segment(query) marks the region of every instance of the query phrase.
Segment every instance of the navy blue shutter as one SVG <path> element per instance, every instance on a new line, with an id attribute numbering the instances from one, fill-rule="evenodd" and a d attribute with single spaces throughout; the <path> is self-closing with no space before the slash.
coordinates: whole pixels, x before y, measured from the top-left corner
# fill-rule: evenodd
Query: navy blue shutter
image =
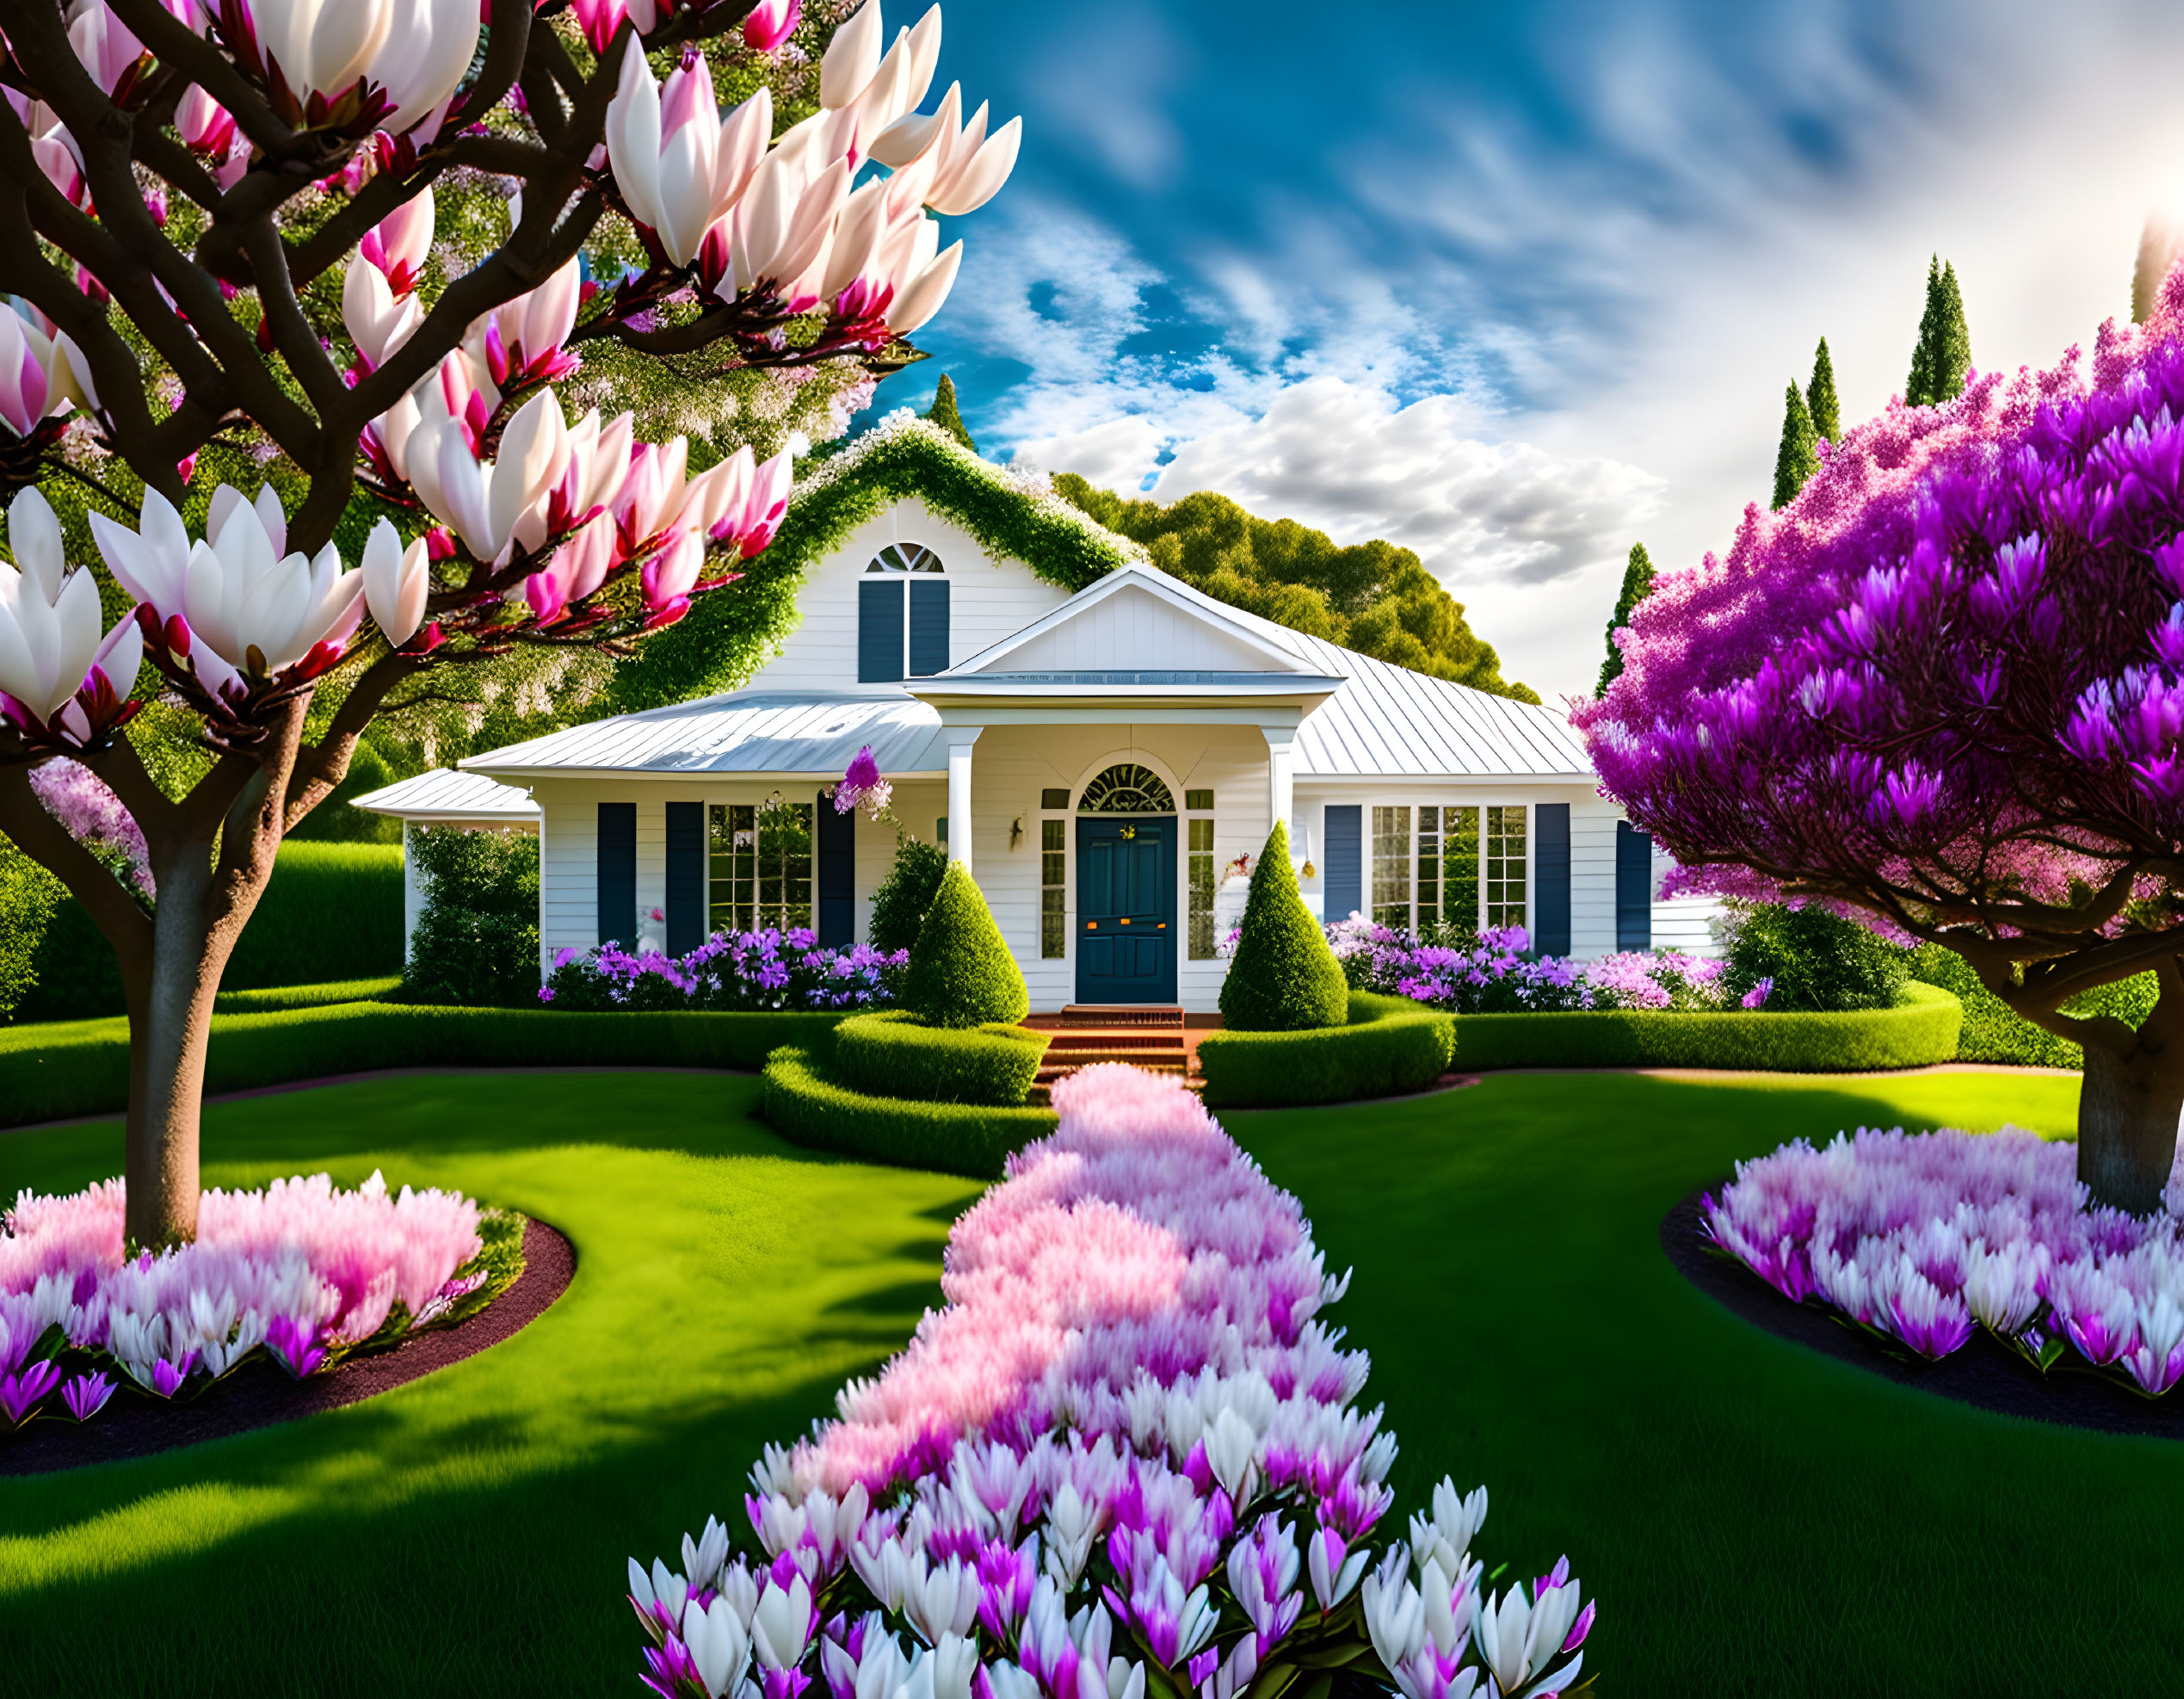
<path id="1" fill-rule="evenodd" d="M 911 677 L 928 677 L 946 671 L 949 664 L 950 584 L 945 578 L 914 578 L 909 583 L 909 671 Z"/>
<path id="2" fill-rule="evenodd" d="M 1534 808 L 1535 824 L 1534 872 L 1537 887 L 1534 911 L 1533 947 L 1541 955 L 1567 956 L 1571 951 L 1571 864 L 1570 804 L 1537 804 Z"/>
<path id="3" fill-rule="evenodd" d="M 636 942 L 636 805 L 632 803 L 602 803 L 597 806 L 596 846 L 596 911 L 598 942 L 618 942 L 632 947 Z"/>
<path id="4" fill-rule="evenodd" d="M 859 585 L 858 678 L 861 683 L 899 681 L 903 677 L 904 598 L 901 579 L 891 577 L 878 581 L 864 580 Z"/>
<path id="5" fill-rule="evenodd" d="M 668 954 L 680 956 L 697 948 L 706 938 L 704 804 L 671 801 L 665 804 L 665 945 Z"/>
<path id="6" fill-rule="evenodd" d="M 1651 840 L 1649 834 L 1636 830 L 1626 819 L 1616 824 L 1616 906 L 1617 946 L 1619 950 L 1649 951 L 1651 947 Z"/>
<path id="7" fill-rule="evenodd" d="M 837 813 L 830 800 L 822 795 L 817 807 L 817 942 L 822 946 L 847 948 L 854 941 L 854 812 Z"/>
<path id="8" fill-rule="evenodd" d="M 1323 812 L 1323 917 L 1328 923 L 1341 921 L 1362 906 L 1361 806 L 1328 806 Z"/>

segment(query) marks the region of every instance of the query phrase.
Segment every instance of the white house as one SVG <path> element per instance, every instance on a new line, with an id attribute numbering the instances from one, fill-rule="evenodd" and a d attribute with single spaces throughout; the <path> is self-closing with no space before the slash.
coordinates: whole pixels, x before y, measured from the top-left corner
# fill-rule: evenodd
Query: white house
<path id="1" fill-rule="evenodd" d="M 1214 1006 L 1228 962 L 1216 955 L 1216 893 L 1231 863 L 1259 854 L 1274 819 L 1286 820 L 1308 904 L 1331 917 L 1359 910 L 1394 924 L 1523 924 L 1539 950 L 1587 957 L 1650 943 L 1657 879 L 1649 845 L 1600 794 L 1582 744 L 1558 711 L 1483 693 L 1355 653 L 1229 607 L 1146 564 L 1128 544 L 1072 516 L 1118 563 L 1075 591 L 981 540 L 997 504 L 1040 499 L 951 447 L 989 480 L 979 508 L 887 493 L 805 571 L 794 630 L 743 689 L 581 726 L 462 761 L 467 782 L 495 781 L 540 831 L 542 951 L 643 937 L 680 954 L 721 928 L 811 924 L 824 943 L 863 940 L 873 894 L 892 863 L 895 830 L 832 807 L 830 789 L 862 746 L 873 750 L 902 825 L 969 865 L 1023 969 L 1035 1011 L 1094 1003 Z M 415 820 L 429 796 L 398 785 L 358 803 Z"/>

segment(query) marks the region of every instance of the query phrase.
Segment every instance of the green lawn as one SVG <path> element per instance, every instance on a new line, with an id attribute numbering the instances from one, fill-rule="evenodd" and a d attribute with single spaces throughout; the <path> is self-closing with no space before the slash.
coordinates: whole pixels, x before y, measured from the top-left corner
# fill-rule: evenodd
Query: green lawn
<path id="1" fill-rule="evenodd" d="M 1992 1075 L 1698 1083 L 1611 1075 L 1530 1075 L 1372 1109 L 1234 1114 L 1231 1128 L 1305 1205 L 1332 1266 L 1357 1269 L 1336 1319 L 1375 1359 L 1367 1403 L 1384 1400 L 1404 1446 L 1396 1483 L 1405 1510 L 1443 1471 L 1493 1491 L 1483 1551 L 1533 1573 L 1565 1549 L 1604 1610 L 1589 1651 L 1607 1693 L 2167 1691 L 2183 1646 L 2184 1545 L 2173 1532 L 2184 1448 L 2045 1428 L 1959 1408 L 1800 1350 L 1737 1321 L 1680 1281 L 1657 1248 L 1658 1220 L 1677 1197 L 1788 1136 L 1862 1124 L 2069 1127 L 2076 1080 Z M 304 1167 L 455 1184 L 561 1224 L 579 1247 L 577 1282 L 560 1304 L 508 1344 L 378 1401 L 158 1460 L 0 1486 L 0 1619 L 12 1691 L 536 1694 L 635 1690 L 636 1636 L 617 1594 L 624 1554 L 663 1552 L 708 1511 L 739 1516 L 743 1470 L 763 1442 L 799 1433 L 842 1381 L 901 1344 L 933 1297 L 945 1226 L 975 1192 L 971 1182 L 817 1158 L 787 1147 L 746 1118 L 756 1082 L 727 1075 L 513 1075 L 391 1080 L 219 1105 L 207 1116 L 208 1180 L 231 1183 Z M 103 1127 L 0 1136 L 0 1188 L 73 1186 L 110 1170 L 119 1135 Z"/>
<path id="2" fill-rule="evenodd" d="M 2055 1428 L 1972 1411 L 1802 1350 L 1736 1319 L 1676 1276 L 1658 1248 L 1657 1224 L 1675 1200 L 1786 1138 L 1866 1124 L 2069 1130 L 2076 1080 L 1999 1074 L 1702 1084 L 1626 1076 L 1532 1075 L 1404 1103 L 1231 1116 L 1231 1129 L 1304 1203 L 1332 1269 L 1354 1264 L 1357 1276 L 1337 1313 L 1374 1359 L 1366 1403 L 1384 1399 L 1404 1445 L 1394 1483 L 1404 1507 L 1445 1471 L 1492 1492 L 1482 1551 L 1535 1574 L 1564 1550 L 1602 1606 L 1587 1658 L 1608 1694 L 2175 1692 L 2184 1635 L 2175 1602 L 2184 1592 L 2184 1446 Z"/>
<path id="3" fill-rule="evenodd" d="M 792 1149 L 750 1118 L 759 1082 L 740 1076 L 563 1074 L 395 1079 L 215 1105 L 206 1113 L 207 1183 L 231 1185 L 321 1168 L 351 1183 L 381 1165 L 392 1182 L 445 1184 L 538 1214 L 570 1234 L 580 1259 L 572 1288 L 541 1319 L 496 1349 L 363 1406 L 136 1463 L 0 1482 L 0 1642 L 9 1648 L 4 1691 L 96 1694 L 571 1694 L 634 1690 L 638 1632 L 620 1597 L 626 1556 L 666 1553 L 709 1511 L 740 1519 L 745 1471 L 765 1442 L 791 1439 L 830 1406 L 835 1388 L 900 1346 L 937 1290 L 945 1229 L 978 1188 L 959 1178 L 862 1165 Z M 76 1188 L 116 1168 L 119 1127 L 108 1123 L 50 1133 L 0 1134 L 0 1189 Z"/>

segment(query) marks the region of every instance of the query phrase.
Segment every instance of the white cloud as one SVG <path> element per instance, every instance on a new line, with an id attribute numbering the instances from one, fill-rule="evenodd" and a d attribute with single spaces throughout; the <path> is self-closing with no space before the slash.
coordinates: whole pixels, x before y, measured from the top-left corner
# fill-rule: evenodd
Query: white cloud
<path id="1" fill-rule="evenodd" d="M 1415 548 L 1444 577 L 1514 673 L 1549 694 L 1589 686 L 1628 542 L 1642 536 L 1663 571 L 1727 545 L 1747 502 L 1768 497 L 1785 381 L 1806 375 L 1816 338 L 1828 336 L 1848 422 L 1871 416 L 1902 386 L 1931 251 L 1956 263 L 1981 368 L 2047 363 L 2126 305 L 2139 221 L 2184 183 L 2184 108 L 2173 97 L 2184 15 L 2115 0 L 2070 9 L 1940 0 L 1931 8 L 1773 7 L 1702 21 L 1672 6 L 1622 8 L 1535 46 L 1533 72 L 1552 80 L 1563 133 L 1548 132 L 1494 86 L 1397 80 L 1354 135 L 1330 135 L 1325 158 L 1348 191 L 1301 207 L 1268 191 L 1261 239 L 1171 232 L 1160 264 L 1086 214 L 1040 207 L 987 240 L 990 271 L 952 326 L 1028 373 L 981 434 L 1044 465 L 1132 492 L 1154 475 L 1160 499 L 1207 487 L 1351 539 L 1380 534 Z"/>
<path id="2" fill-rule="evenodd" d="M 1378 536 L 1413 550 L 1470 610 L 1474 624 L 1502 652 L 1506 675 L 1524 677 L 1545 693 L 1583 689 L 1590 676 L 1584 642 L 1600 640 L 1589 592 L 1601 578 L 1615 578 L 1639 526 L 1658 509 L 1660 480 L 1638 467 L 1610 460 L 1558 458 L 1523 442 L 1490 440 L 1484 432 L 1491 422 L 1459 397 L 1434 396 L 1400 407 L 1383 389 L 1323 375 L 1276 387 L 1263 411 L 1194 435 L 1160 472 L 1149 493 L 1164 504 L 1199 490 L 1218 491 L 1263 516 L 1294 518 L 1348 544 Z M 1143 413 L 1021 447 L 1021 454 L 1050 471 L 1076 471 L 1095 483 L 1133 493 L 1160 445 L 1160 425 Z"/>

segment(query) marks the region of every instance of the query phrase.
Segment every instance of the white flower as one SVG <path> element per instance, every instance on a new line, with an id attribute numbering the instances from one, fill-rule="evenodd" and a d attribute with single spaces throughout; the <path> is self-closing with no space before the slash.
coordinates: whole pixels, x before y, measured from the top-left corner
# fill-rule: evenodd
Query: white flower
<path id="1" fill-rule="evenodd" d="M 404 549 L 392 523 L 382 516 L 369 534 L 361 562 L 364 598 L 370 615 L 392 647 L 400 648 L 422 626 L 432 584 L 428 542 L 420 537 Z"/>
<path id="2" fill-rule="evenodd" d="M 393 108 L 381 127 L 398 135 L 448 98 L 467 71 L 477 45 L 481 20 L 476 0 L 253 0 L 248 9 L 262 51 L 299 102 L 311 92 L 335 98 L 364 78 L 383 88 Z"/>
<path id="3" fill-rule="evenodd" d="M 459 534 L 472 556 L 480 561 L 497 561 L 512 545 L 517 519 L 561 478 L 570 459 L 568 433 L 557 395 L 545 389 L 520 408 L 503 432 L 493 460 L 481 461 L 472 448 L 465 420 L 448 416 L 441 385 L 429 384 L 423 388 L 420 418 L 410 437 L 406 454 L 410 480 L 427 509 Z"/>
<path id="4" fill-rule="evenodd" d="M 630 53 L 625 59 L 620 82 L 606 117 L 607 147 L 614 178 L 633 217 L 652 229 L 673 263 L 686 266 L 696 257 L 708 229 L 738 202 L 767 154 L 774 120 L 770 91 L 764 86 L 723 117 L 716 108 L 710 73 L 704 60 L 670 73 L 664 99 L 642 53 Z"/>
<path id="5" fill-rule="evenodd" d="M 811 1595 L 806 1581 L 799 1574 L 787 1589 L 770 1580 L 757 1602 L 750 1623 L 751 1645 L 760 1664 L 770 1670 L 793 1670 L 802 1662 L 811 1626 Z"/>
<path id="6" fill-rule="evenodd" d="M 48 720 L 73 699 L 101 651 L 101 607 L 96 584 L 89 572 L 66 573 L 59 523 L 44 497 L 33 486 L 18 494 L 8 510 L 8 539 L 15 565 L 0 565 L 0 690 L 16 699 L 40 720 Z M 126 696 L 136 668 L 131 659 L 126 683 L 116 681 L 117 694 Z"/>
<path id="7" fill-rule="evenodd" d="M 710 1699 L 720 1699 L 737 1690 L 750 1657 L 750 1642 L 744 1626 L 728 1599 L 718 1596 L 702 1610 L 693 1597 L 687 1603 L 681 1619 L 682 1636 Z"/>

